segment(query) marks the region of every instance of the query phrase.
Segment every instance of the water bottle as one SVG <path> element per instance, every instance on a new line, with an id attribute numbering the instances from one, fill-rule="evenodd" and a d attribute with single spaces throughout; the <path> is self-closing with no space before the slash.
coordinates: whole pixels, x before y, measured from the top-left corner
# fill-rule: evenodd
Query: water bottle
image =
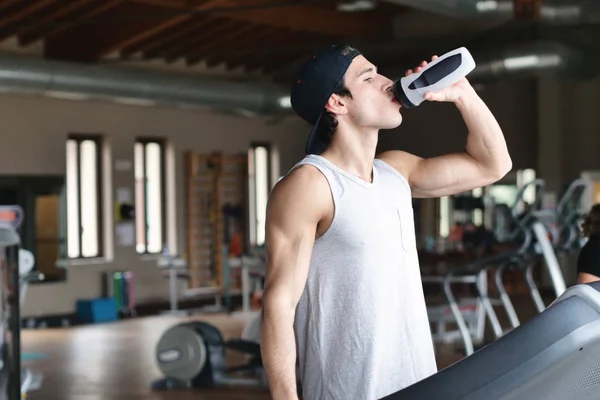
<path id="1" fill-rule="evenodd" d="M 454 84 L 473 70 L 476 65 L 472 56 L 465 47 L 461 47 L 445 54 L 432 61 L 421 71 L 401 78 L 394 83 L 393 91 L 397 99 L 404 108 L 413 108 L 419 105 L 425 100 L 423 96 L 428 92 L 433 92 L 441 90 Z"/>

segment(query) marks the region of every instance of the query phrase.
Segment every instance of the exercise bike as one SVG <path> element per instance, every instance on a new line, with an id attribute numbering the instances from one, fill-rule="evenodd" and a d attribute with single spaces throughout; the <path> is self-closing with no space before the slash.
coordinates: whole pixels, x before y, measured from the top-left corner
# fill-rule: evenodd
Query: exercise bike
<path id="1" fill-rule="evenodd" d="M 208 388 L 234 386 L 268 387 L 262 364 L 259 340 L 249 340 L 241 338 L 225 340 L 218 329 L 213 325 L 204 321 L 192 321 L 175 325 L 168 329 L 160 338 L 156 347 L 156 362 L 164 378 L 154 381 L 152 385 L 152 390 L 162 390 L 186 388 Z M 245 363 L 231 366 L 227 365 L 225 358 L 227 350 L 232 350 L 245 356 Z M 246 377 L 236 377 L 240 373 L 244 373 Z"/>

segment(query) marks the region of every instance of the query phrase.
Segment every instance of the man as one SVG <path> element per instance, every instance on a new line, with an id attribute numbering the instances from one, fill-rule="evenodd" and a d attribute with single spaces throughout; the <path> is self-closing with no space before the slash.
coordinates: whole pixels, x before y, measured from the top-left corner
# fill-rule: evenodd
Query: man
<path id="1" fill-rule="evenodd" d="M 511 161 L 501 129 L 491 113 L 465 78 L 442 92 L 426 94 L 426 100 L 453 102 L 463 116 L 468 132 L 465 152 L 426 159 L 401 151 L 388 151 L 375 158 L 379 130 L 397 128 L 401 123 L 400 105 L 391 92 L 393 81 L 377 73 L 377 68 L 355 49 L 345 46 L 332 46 L 312 55 L 300 69 L 292 87 L 291 102 L 296 113 L 313 125 L 306 149 L 307 155 L 273 189 L 268 202 L 266 227 L 267 271 L 263 303 L 261 342 L 263 361 L 273 399 L 297 399 L 297 378 L 300 382 L 304 399 L 378 399 L 434 374 L 437 370 L 419 270 L 411 197 L 439 197 L 487 185 L 499 179 L 511 169 Z M 414 72 L 419 71 L 428 64 L 424 62 Z"/>

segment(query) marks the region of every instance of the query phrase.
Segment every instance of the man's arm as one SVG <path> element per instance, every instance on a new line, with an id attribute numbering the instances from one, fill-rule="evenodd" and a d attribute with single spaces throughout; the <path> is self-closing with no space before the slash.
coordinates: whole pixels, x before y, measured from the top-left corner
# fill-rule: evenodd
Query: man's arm
<path id="1" fill-rule="evenodd" d="M 466 148 L 464 152 L 450 154 L 425 159 L 402 151 L 391 151 L 382 153 L 379 157 L 402 172 L 410 182 L 414 197 L 437 197 L 449 195 L 488 185 L 501 179 L 513 166 L 502 131 L 494 116 L 469 83 L 464 79 L 451 88 L 447 93 L 442 92 L 431 95 L 431 101 L 451 101 L 455 103 L 463 118 L 468 130 Z"/>
<path id="2" fill-rule="evenodd" d="M 296 370 L 296 345 L 293 327 L 296 306 L 303 291 L 307 278 L 312 250 L 318 225 L 331 199 L 327 182 L 320 172 L 312 167 L 301 167 L 278 182 L 269 197 L 266 220 L 266 238 L 267 264 L 265 286 L 263 294 L 263 304 L 261 334 L 261 348 L 263 363 L 273 399 L 297 399 Z"/>

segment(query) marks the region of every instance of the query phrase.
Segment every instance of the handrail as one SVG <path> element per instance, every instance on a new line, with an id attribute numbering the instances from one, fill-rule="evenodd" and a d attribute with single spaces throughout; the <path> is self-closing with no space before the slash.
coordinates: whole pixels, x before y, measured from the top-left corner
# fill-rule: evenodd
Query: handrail
<path id="1" fill-rule="evenodd" d="M 503 263 L 518 257 L 521 253 L 517 251 L 507 251 L 495 255 L 449 268 L 444 277 L 443 284 L 444 292 L 448 300 L 450 309 L 455 319 L 465 346 L 466 355 L 471 355 L 474 351 L 474 346 L 465 321 L 460 311 L 460 309 L 451 289 L 451 284 L 454 278 L 459 274 L 473 276 L 477 276 L 476 284 L 481 278 L 481 272 L 499 263 Z M 477 285 L 480 296 L 481 298 L 481 293 L 479 285 Z"/>

